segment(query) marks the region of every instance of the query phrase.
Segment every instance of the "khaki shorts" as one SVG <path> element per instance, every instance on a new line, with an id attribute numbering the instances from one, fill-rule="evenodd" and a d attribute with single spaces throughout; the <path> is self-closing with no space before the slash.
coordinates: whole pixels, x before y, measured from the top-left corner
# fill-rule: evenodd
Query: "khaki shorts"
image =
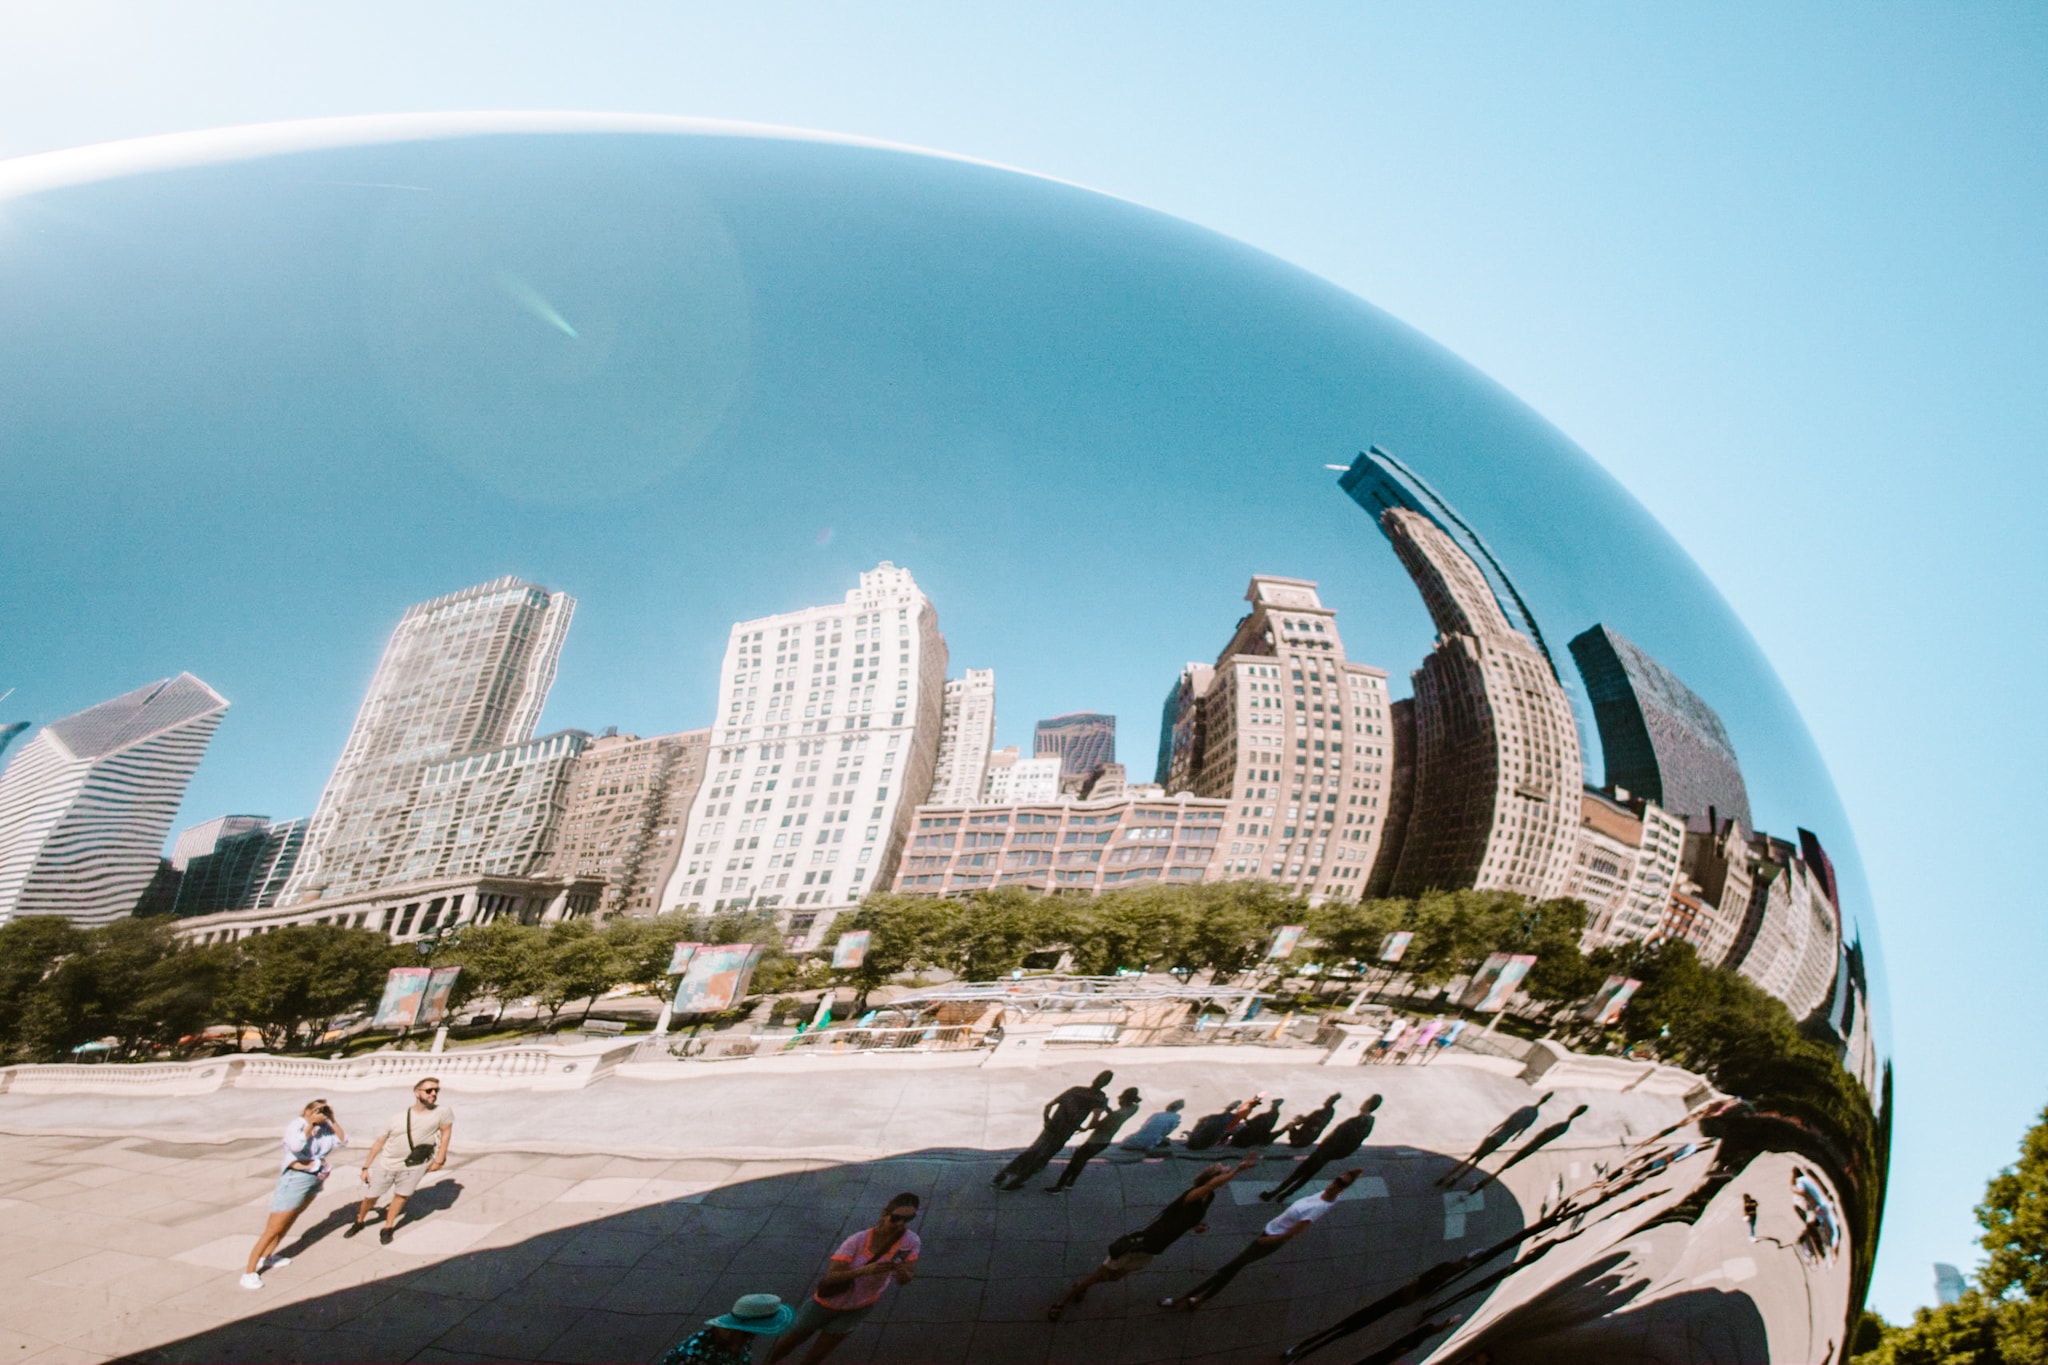
<path id="1" fill-rule="evenodd" d="M 411 1198 L 427 1171 L 427 1162 L 414 1166 L 390 1166 L 380 1161 L 371 1167 L 369 1178 L 363 1197 L 375 1201 L 392 1194 L 402 1198 Z"/>

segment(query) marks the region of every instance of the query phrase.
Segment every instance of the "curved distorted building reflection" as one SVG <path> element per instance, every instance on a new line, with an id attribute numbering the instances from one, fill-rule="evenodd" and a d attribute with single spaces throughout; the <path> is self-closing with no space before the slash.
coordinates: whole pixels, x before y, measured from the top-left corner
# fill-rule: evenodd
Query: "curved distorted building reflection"
<path id="1" fill-rule="evenodd" d="M 808 1132 L 806 1075 L 860 1076 L 926 1130 L 920 1141 L 725 1182 L 733 1193 L 801 1180 L 806 1216 L 847 1235 L 873 1222 L 880 1183 L 915 1189 L 930 1268 L 881 1302 L 889 1349 L 923 1359 L 1641 1361 L 1841 1359 L 1868 1280 L 1885 1181 L 1889 1078 L 1869 896 L 1840 807 L 1801 723 L 1741 626 L 1663 530 L 1569 442 L 1477 374 L 1361 301 L 1234 243 L 1075 187 L 896 149 L 639 122 L 515 120 L 304 140 L 288 131 L 113 175 L 15 183 L 2 203 L 0 277 L 16 322 L 0 343 L 0 404 L 109 523 L 89 544 L 36 530 L 80 582 L 124 552 L 157 557 L 200 631 L 220 582 L 246 583 L 244 670 L 287 603 L 360 564 L 374 605 L 329 613 L 336 640 L 275 639 L 339 673 L 384 648 L 351 724 L 336 710 L 318 805 L 204 851 L 178 930 L 203 945 L 297 924 L 344 924 L 431 949 L 484 926 L 678 915 L 674 1031 L 636 1058 L 650 1133 L 613 1135 L 628 1149 L 678 1141 L 669 1079 L 718 1073 L 751 1132 Z M 688 1245 L 704 1278 L 754 1235 L 738 1194 Z M 144 431 L 176 487 L 145 513 L 121 498 L 142 476 L 117 430 Z M 1154 1222 L 1247 1153 L 1263 1157 L 1204 1194 L 1208 1234 Z M 1331 1196 L 1284 1245 L 1259 1240 L 1295 1198 Z"/>

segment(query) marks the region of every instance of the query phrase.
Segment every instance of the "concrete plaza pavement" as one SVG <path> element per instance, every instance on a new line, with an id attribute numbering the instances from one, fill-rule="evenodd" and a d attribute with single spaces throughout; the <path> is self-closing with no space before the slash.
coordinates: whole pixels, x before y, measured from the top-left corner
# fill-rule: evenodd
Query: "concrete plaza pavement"
<path id="1" fill-rule="evenodd" d="M 1569 1136 L 1476 1196 L 1440 1191 L 1433 1179 L 1532 1091 L 1516 1079 L 1469 1068 L 1155 1063 L 1120 1070 L 1115 1084 L 1139 1086 L 1149 1111 L 1183 1097 L 1190 1117 L 1265 1088 L 1300 1113 L 1340 1090 L 1347 1110 L 1375 1090 L 1387 1096 L 1372 1142 L 1353 1162 L 1369 1172 L 1333 1215 L 1194 1315 L 1156 1309 L 1240 1249 L 1273 1210 L 1254 1195 L 1283 1176 L 1291 1154 L 1279 1151 L 1216 1202 L 1210 1229 L 1049 1324 L 1043 1309 L 1067 1282 L 1098 1264 L 1109 1240 L 1148 1221 L 1213 1153 L 1097 1163 L 1067 1196 L 1041 1194 L 1055 1167 L 1017 1194 L 992 1191 L 989 1176 L 1036 1133 L 1044 1100 L 1119 1060 L 1108 1050 L 1041 1067 L 1004 1069 L 911 1058 L 775 1075 L 694 1065 L 670 1081 L 609 1079 L 583 1091 L 446 1096 L 457 1116 L 452 1158 L 391 1244 L 339 1237 L 356 1195 L 359 1140 L 287 1241 L 293 1261 L 250 1292 L 235 1283 L 276 1177 L 276 1135 L 309 1095 L 232 1089 L 186 1098 L 0 1095 L 0 1220 L 16 1233 L 0 1250 L 0 1360 L 647 1361 L 747 1291 L 801 1298 L 839 1239 L 872 1223 L 886 1197 L 905 1189 L 923 1196 L 924 1263 L 836 1353 L 835 1362 L 1261 1360 L 1438 1262 L 1515 1232 L 1555 1188 L 1682 1114 L 1675 1097 L 1563 1091 L 1550 1106 L 1591 1104 Z M 398 1090 L 331 1097 L 351 1134 L 371 1132 L 407 1098 Z"/>

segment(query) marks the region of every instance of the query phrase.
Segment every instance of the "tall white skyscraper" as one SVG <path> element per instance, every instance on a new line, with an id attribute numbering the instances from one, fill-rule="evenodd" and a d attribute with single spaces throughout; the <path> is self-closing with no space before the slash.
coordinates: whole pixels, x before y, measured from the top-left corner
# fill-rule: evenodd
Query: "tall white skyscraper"
<path id="1" fill-rule="evenodd" d="M 189 673 L 138 689 L 48 725 L 18 752 L 0 778 L 0 924 L 29 913 L 62 915 L 81 925 L 99 925 L 130 914 L 157 869 L 163 845 L 187 786 L 229 703 Z"/>
<path id="2" fill-rule="evenodd" d="M 995 687 L 993 669 L 967 669 L 964 677 L 945 682 L 941 736 L 929 804 L 972 804 L 981 800 L 995 729 Z"/>
<path id="3" fill-rule="evenodd" d="M 389 642 L 338 762 L 313 814 L 305 845 L 283 899 L 286 904 L 350 896 L 398 879 L 414 842 L 408 825 L 429 766 L 507 746 L 521 746 L 534 735 L 575 605 L 571 596 L 508 577 L 416 605 L 406 612 Z"/>
<path id="4" fill-rule="evenodd" d="M 790 936 L 811 942 L 822 936 L 833 914 L 856 903 L 869 888 L 889 885 L 918 801 L 931 789 L 941 730 L 947 651 L 933 608 L 906 570 L 885 562 L 864 574 L 842 603 L 738 623 L 729 634 L 705 778 L 691 807 L 682 853 L 662 899 L 662 910 L 770 909 L 791 915 Z"/>

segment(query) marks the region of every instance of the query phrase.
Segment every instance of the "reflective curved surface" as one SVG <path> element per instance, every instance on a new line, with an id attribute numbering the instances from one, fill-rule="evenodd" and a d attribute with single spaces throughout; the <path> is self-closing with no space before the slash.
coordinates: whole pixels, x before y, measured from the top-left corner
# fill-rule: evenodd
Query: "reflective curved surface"
<path id="1" fill-rule="evenodd" d="M 791 1235 L 788 1263 L 755 1286 L 801 1302 L 832 1243 L 871 1225 L 894 1186 L 922 1191 L 923 1272 L 849 1329 L 840 1359 L 1809 1360 L 1841 1358 L 1867 1282 L 1884 1189 L 1888 1086 L 1881 964 L 1854 842 L 1808 734 L 1746 632 L 1669 536 L 1569 441 L 1469 367 L 1351 295 L 1204 230 L 1057 182 L 896 149 L 708 129 L 582 126 L 280 137 L 13 185 L 0 204 L 0 439 L 8 469 L 5 634 L 34 646 L 8 682 L 85 705 L 187 667 L 234 703 L 194 774 L 190 818 L 278 803 L 309 821 L 270 899 L 187 903 L 179 930 L 204 945 L 284 924 L 343 922 L 422 943 L 504 922 L 679 914 L 689 939 L 754 938 L 760 948 L 682 963 L 673 1048 L 642 1049 L 639 1112 L 603 1135 L 617 1149 L 712 1146 L 739 1164 L 702 1200 L 619 1215 L 681 1249 L 659 1273 L 709 1285 L 756 1238 Z M 1133 1241 L 1221 1152 L 1265 1155 L 1211 1194 L 1207 1235 Z M 720 1134 L 695 1136 L 666 1067 L 694 1087 L 737 1038 L 752 1060 L 715 1078 Z M 893 1128 L 842 1133 L 818 1107 L 885 1097 Z M 1061 1144 L 1097 1112 L 1123 1113 L 1115 1140 L 1078 1165 Z M 1293 1198 L 1335 1191 L 1298 1235 L 1258 1241 Z M 1044 1310 L 1104 1259 L 1113 1270 L 1049 1322 Z M 821 986 L 860 1013 L 810 1028 Z M 163 1351 L 210 1359 L 226 1339 L 200 1333 Z M 590 851 L 637 819 L 631 859 Z"/>

